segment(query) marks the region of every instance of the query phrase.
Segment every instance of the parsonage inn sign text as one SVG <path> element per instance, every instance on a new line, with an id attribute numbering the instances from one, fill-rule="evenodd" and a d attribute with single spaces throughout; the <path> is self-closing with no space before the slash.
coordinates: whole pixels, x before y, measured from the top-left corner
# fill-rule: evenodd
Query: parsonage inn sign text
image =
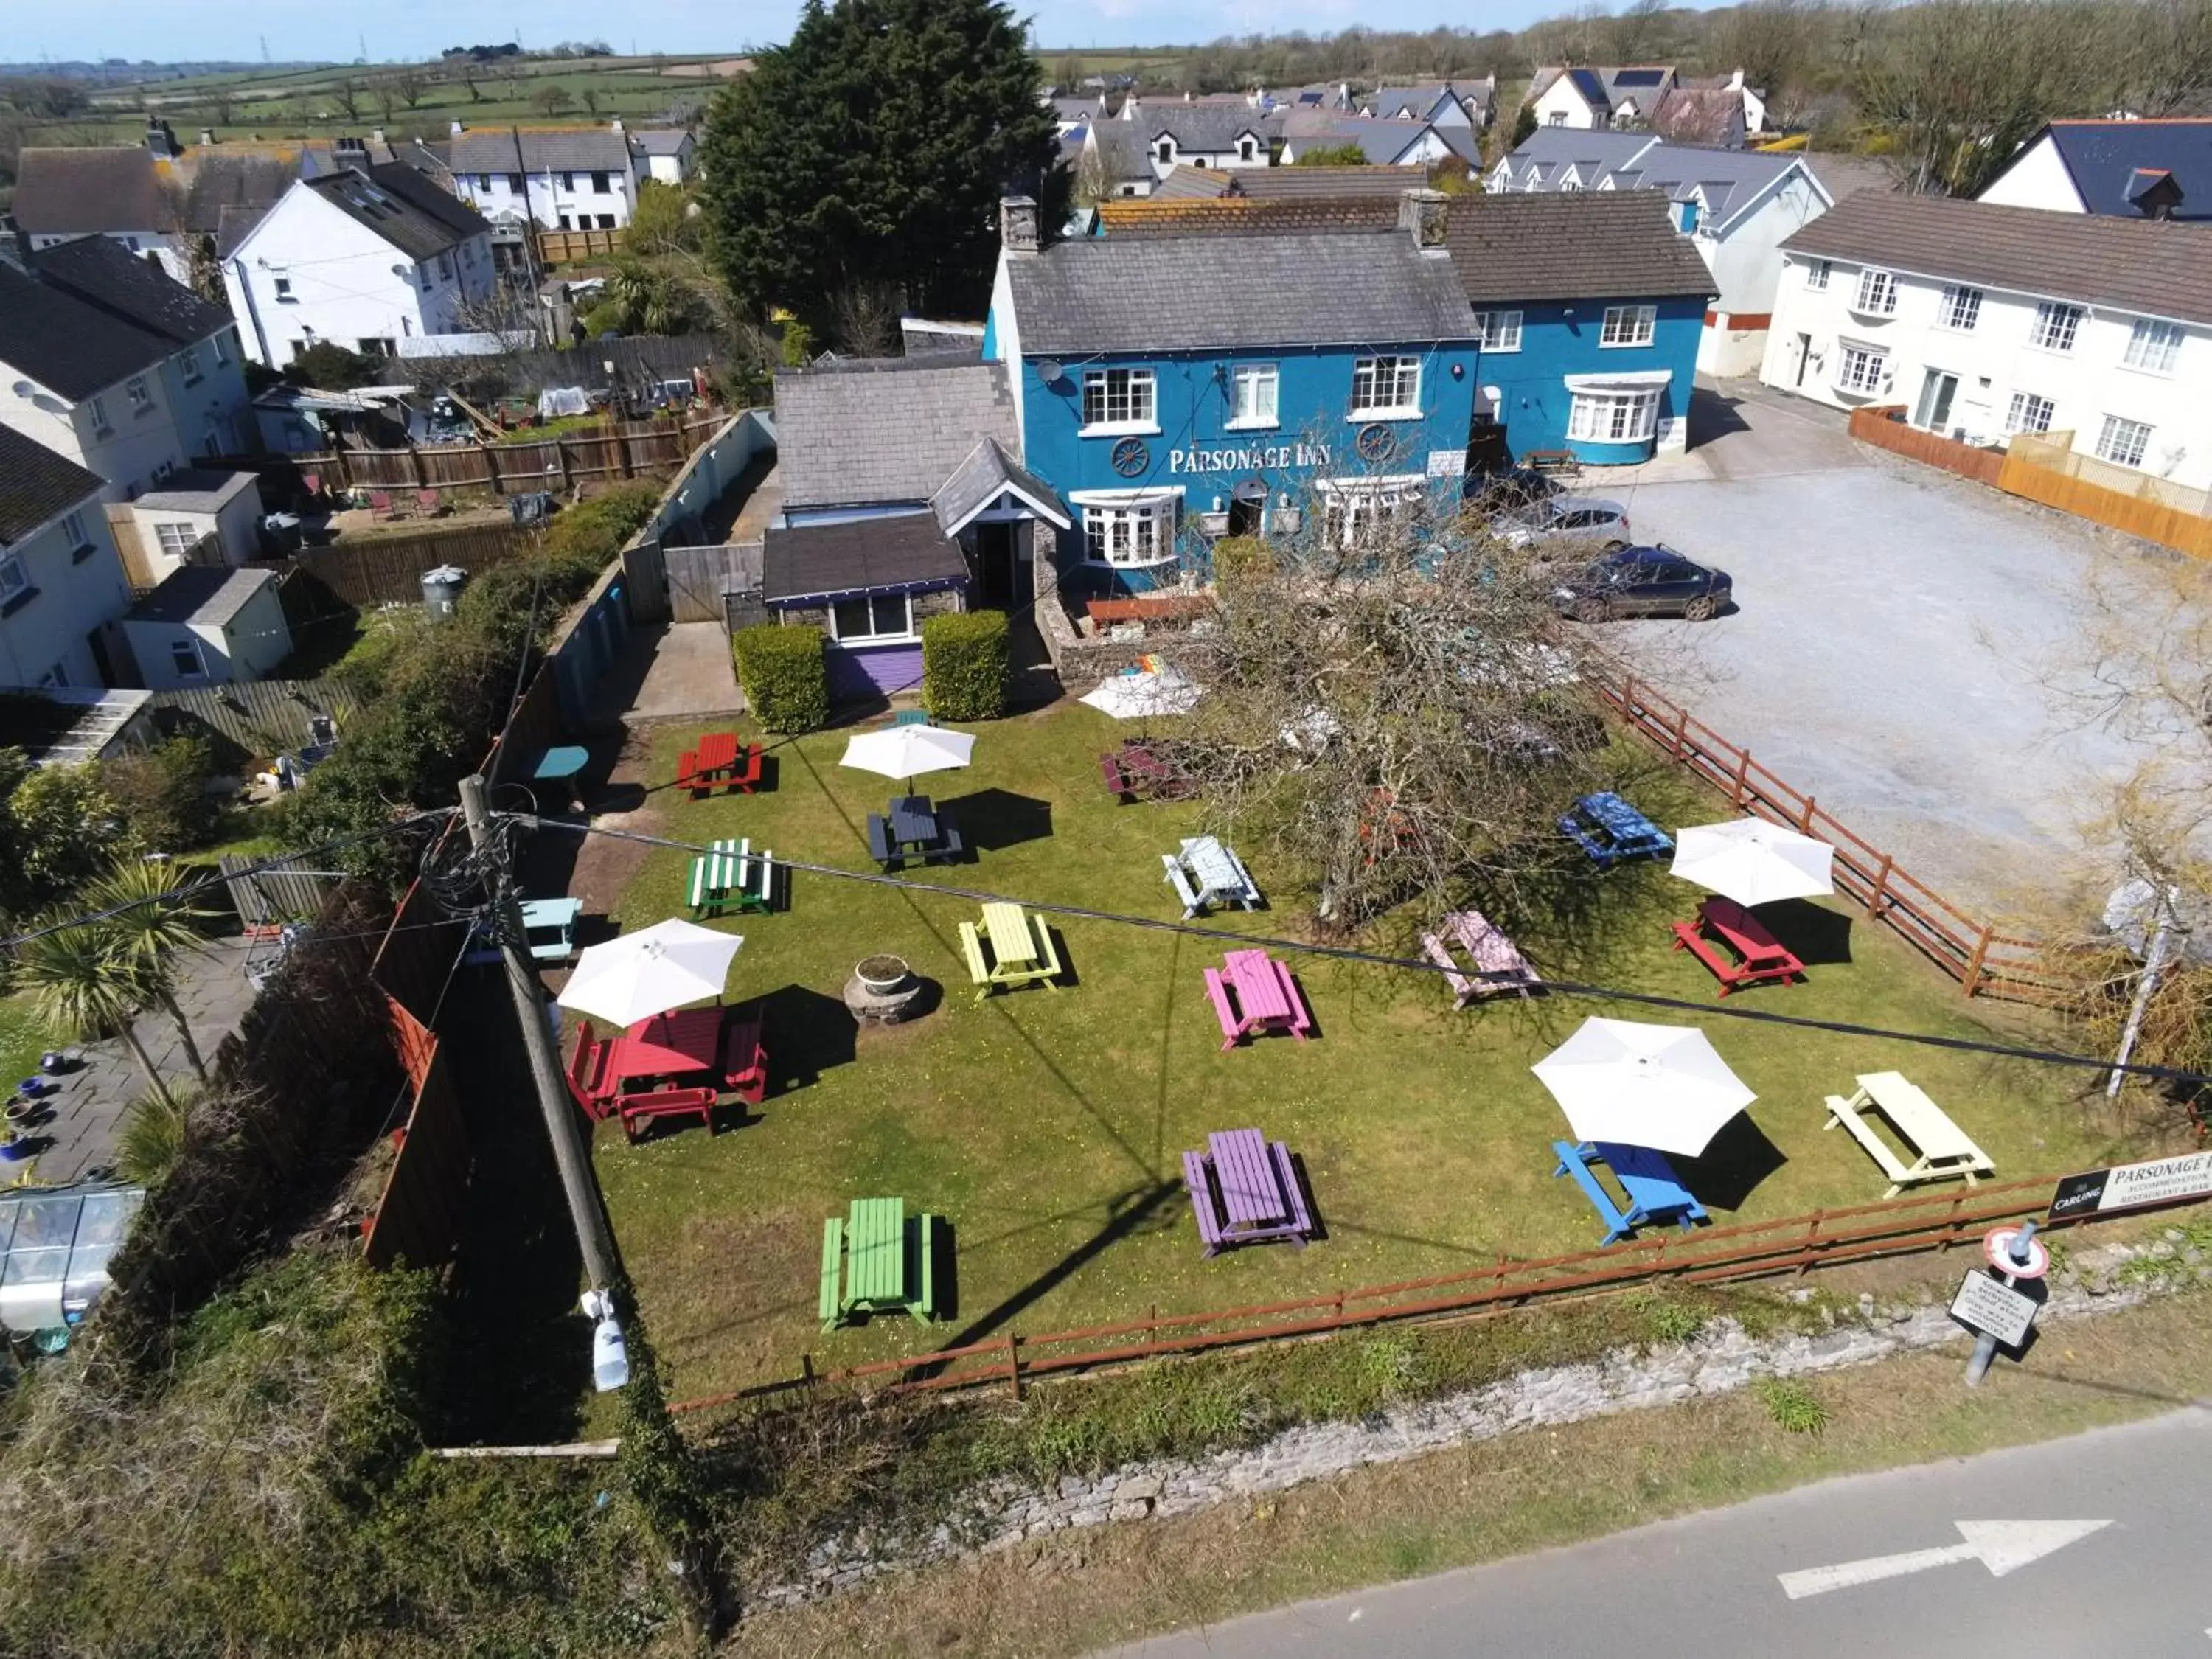
<path id="1" fill-rule="evenodd" d="M 1330 459 L 1327 446 L 1303 441 L 1291 444 L 1202 449 L 1193 447 L 1170 452 L 1169 473 L 1219 473 L 1292 468 L 1309 469 L 1328 465 Z"/>

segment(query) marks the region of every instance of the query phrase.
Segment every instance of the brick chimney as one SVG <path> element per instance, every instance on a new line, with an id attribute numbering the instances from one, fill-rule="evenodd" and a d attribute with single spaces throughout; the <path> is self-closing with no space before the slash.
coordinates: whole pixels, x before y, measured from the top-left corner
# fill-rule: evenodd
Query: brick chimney
<path id="1" fill-rule="evenodd" d="M 1024 196 L 1003 197 L 1000 203 L 1000 222 L 1002 249 L 1010 255 L 1036 255 L 1042 248 L 1039 205 L 1034 198 Z"/>
<path id="2" fill-rule="evenodd" d="M 1418 248 L 1425 253 L 1441 254 L 1445 251 L 1449 198 L 1442 192 L 1430 188 L 1409 189 L 1401 193 L 1397 228 L 1411 234 Z"/>

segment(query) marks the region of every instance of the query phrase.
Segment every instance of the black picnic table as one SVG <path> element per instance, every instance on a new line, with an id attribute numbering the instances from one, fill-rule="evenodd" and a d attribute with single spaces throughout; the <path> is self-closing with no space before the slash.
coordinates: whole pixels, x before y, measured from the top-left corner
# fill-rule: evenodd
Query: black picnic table
<path id="1" fill-rule="evenodd" d="M 935 808 L 928 797 L 910 795 L 890 799 L 885 814 L 870 814 L 866 824 L 872 855 L 888 872 L 901 868 L 908 860 L 915 860 L 926 864 L 957 859 L 964 850 L 964 840 L 951 815 Z"/>

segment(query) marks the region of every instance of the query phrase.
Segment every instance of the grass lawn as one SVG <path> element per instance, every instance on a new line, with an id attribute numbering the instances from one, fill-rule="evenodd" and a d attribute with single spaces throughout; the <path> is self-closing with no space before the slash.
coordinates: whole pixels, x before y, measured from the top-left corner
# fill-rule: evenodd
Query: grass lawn
<path id="1" fill-rule="evenodd" d="M 614 1124 L 598 1131 L 597 1173 L 677 1399 L 795 1374 L 802 1352 L 834 1365 L 1000 1335 L 1285 1298 L 1595 1246 L 1602 1230 L 1573 1185 L 1550 1176 L 1565 1119 L 1528 1067 L 1591 1013 L 1684 1022 L 1698 1017 L 1565 995 L 1455 1012 L 1435 975 L 1314 958 L 1293 959 L 1321 1034 L 1224 1052 L 1200 975 L 1221 952 L 1212 941 L 1085 919 L 1054 921 L 1075 984 L 973 1000 L 954 931 L 974 902 L 802 874 L 787 913 L 727 923 L 747 939 L 730 976 L 731 1000 L 769 996 L 773 1092 L 750 1123 L 711 1138 L 694 1128 L 629 1146 Z M 1719 1223 L 1878 1200 L 1887 1183 L 1848 1135 L 1823 1133 L 1823 1097 L 1864 1071 L 1901 1069 L 1948 1110 L 2010 1178 L 2093 1166 L 2122 1147 L 2110 1125 L 2072 1092 L 2083 1080 L 2017 1061 L 1712 1017 L 1699 1021 L 1759 1101 L 1699 1162 L 1680 1166 Z M 922 782 L 961 812 L 979 860 L 916 878 L 1152 917 L 1174 917 L 1158 857 L 1200 823 L 1200 806 L 1115 805 L 1100 790 L 1095 756 L 1126 732 L 1085 707 L 1070 704 L 981 728 L 973 768 Z M 957 1308 L 933 1330 L 897 1317 L 824 1335 L 814 1316 L 822 1220 L 856 1197 L 882 1194 L 950 1218 L 957 1237 Z M 1804 908 L 1794 932 L 1814 963 L 1808 984 L 1746 991 L 1729 1004 L 1966 1038 L 1998 1035 L 1937 972 L 1838 903 Z M 868 870 L 862 827 L 893 786 L 835 763 L 848 733 L 836 731 L 780 746 L 773 791 L 697 802 L 656 793 L 667 833 L 691 842 L 742 835 L 792 857 Z M 1180 1156 L 1212 1129 L 1256 1125 L 1303 1157 L 1328 1238 L 1303 1251 L 1265 1247 L 1203 1261 L 1181 1184 Z M 1714 983 L 1687 956 L 1669 952 L 1666 921 L 1691 914 L 1695 890 L 1649 866 L 1610 873 L 1595 921 L 1515 924 L 1540 970 L 1711 1004 Z M 942 1006 L 913 1025 L 855 1036 L 836 994 L 860 957 L 888 950 L 946 988 Z M 1623 750 L 1635 798 L 1670 823 L 1726 816 L 1640 750 Z M 686 855 L 655 852 L 620 904 L 625 929 L 680 913 Z M 1220 932 L 1300 936 L 1304 910 L 1258 846 L 1245 856 L 1280 908 L 1215 919 Z M 652 776 L 666 780 L 691 731 L 661 735 Z M 1414 916 L 1378 942 L 1403 951 Z"/>

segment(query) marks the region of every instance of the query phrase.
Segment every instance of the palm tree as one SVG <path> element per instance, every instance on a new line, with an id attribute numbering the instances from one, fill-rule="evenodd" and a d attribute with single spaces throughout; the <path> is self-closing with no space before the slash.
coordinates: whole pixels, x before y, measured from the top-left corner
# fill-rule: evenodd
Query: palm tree
<path id="1" fill-rule="evenodd" d="M 93 909 L 115 911 L 95 925 L 133 987 L 145 999 L 159 1004 L 173 1021 L 190 1064 L 204 1085 L 210 1076 L 175 993 L 172 963 L 174 952 L 197 949 L 203 939 L 191 921 L 210 913 L 188 909 L 182 902 L 168 896 L 171 869 L 164 864 L 125 860 L 91 887 L 88 896 Z"/>
<path id="2" fill-rule="evenodd" d="M 61 927 L 22 941 L 15 951 L 16 979 L 31 991 L 41 1018 L 84 1041 L 93 1041 L 113 1032 L 123 1036 L 155 1094 L 172 1099 L 131 1022 L 141 1002 L 143 992 L 94 925 Z"/>

